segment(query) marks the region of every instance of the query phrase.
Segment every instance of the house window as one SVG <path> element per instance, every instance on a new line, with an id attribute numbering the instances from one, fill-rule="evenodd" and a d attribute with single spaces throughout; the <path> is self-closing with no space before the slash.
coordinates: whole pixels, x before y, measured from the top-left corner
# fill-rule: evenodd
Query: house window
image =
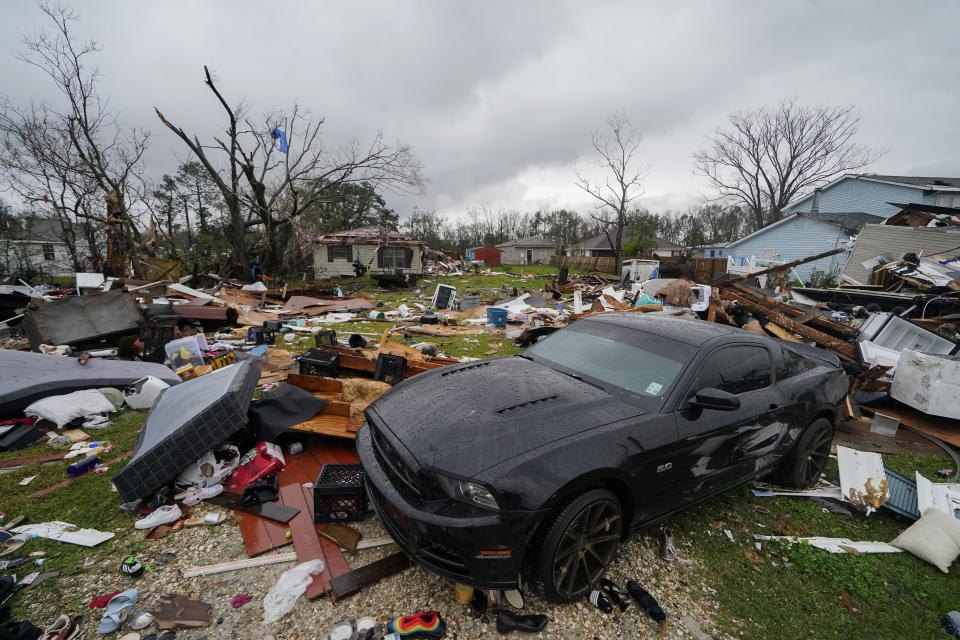
<path id="1" fill-rule="evenodd" d="M 412 260 L 412 250 L 405 247 L 388 246 L 380 247 L 379 254 L 378 266 L 385 269 L 396 269 L 409 268 L 412 262 L 408 259 L 408 255 Z"/>
<path id="2" fill-rule="evenodd" d="M 55 259 L 54 245 L 47 243 L 42 244 L 43 258 L 47 261 L 51 261 Z"/>
<path id="3" fill-rule="evenodd" d="M 773 261 L 775 256 L 776 250 L 775 248 L 763 248 L 761 254 L 761 261 L 765 262 L 769 262 Z"/>
<path id="4" fill-rule="evenodd" d="M 351 247 L 348 245 L 328 245 L 328 263 L 338 259 L 347 260 L 351 260 Z"/>

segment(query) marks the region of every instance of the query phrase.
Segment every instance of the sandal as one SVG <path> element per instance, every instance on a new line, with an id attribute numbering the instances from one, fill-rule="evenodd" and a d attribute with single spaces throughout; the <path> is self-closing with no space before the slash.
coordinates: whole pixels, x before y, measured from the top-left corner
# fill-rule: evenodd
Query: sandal
<path id="1" fill-rule="evenodd" d="M 183 505 L 192 506 L 202 501 L 216 496 L 223 492 L 223 485 L 218 484 L 200 489 L 186 496 L 183 500 Z"/>
<path id="2" fill-rule="evenodd" d="M 668 527 L 663 527 L 661 534 L 661 558 L 666 561 L 673 561 L 677 559 L 677 553 L 671 529 Z"/>
<path id="3" fill-rule="evenodd" d="M 99 631 L 102 634 L 112 633 L 121 627 L 130 611 L 138 600 L 138 590 L 132 589 L 120 593 L 114 596 L 108 603 L 104 614 L 100 622 Z"/>
<path id="4" fill-rule="evenodd" d="M 214 526 L 226 521 L 229 517 L 226 513 L 215 511 L 213 512 L 209 512 L 202 516 L 193 517 L 189 518 L 184 521 L 184 526 L 189 527 L 193 527 L 205 525 L 209 525 Z"/>
<path id="5" fill-rule="evenodd" d="M 33 535 L 29 533 L 22 533 L 13 536 L 4 542 L 3 544 L 5 548 L 0 554 L 1 557 L 15 552 L 19 549 L 31 539 Z"/>
<path id="6" fill-rule="evenodd" d="M 630 599 L 622 593 L 619 587 L 612 581 L 604 576 L 598 583 L 601 588 L 620 609 L 622 613 L 624 611 L 630 606 Z"/>

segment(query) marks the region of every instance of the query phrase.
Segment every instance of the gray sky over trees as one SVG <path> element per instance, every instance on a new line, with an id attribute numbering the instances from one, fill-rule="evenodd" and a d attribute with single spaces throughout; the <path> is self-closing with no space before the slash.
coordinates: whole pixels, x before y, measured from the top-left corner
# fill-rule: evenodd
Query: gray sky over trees
<path id="1" fill-rule="evenodd" d="M 203 84 L 203 64 L 208 64 L 225 96 L 249 103 L 251 117 L 297 102 L 325 120 L 325 140 L 332 146 L 351 136 L 366 141 L 381 129 L 387 139 L 412 145 L 428 179 L 425 196 L 386 195 L 402 217 L 414 206 L 452 216 L 472 205 L 527 210 L 566 207 L 586 211 L 594 204 L 575 184 L 575 167 L 591 172 L 590 133 L 621 109 L 644 135 L 638 155 L 647 168 L 641 205 L 652 209 L 683 208 L 711 194 L 706 179 L 693 174 L 692 154 L 706 145 L 707 136 L 733 111 L 771 105 L 791 96 L 806 104 L 855 105 L 862 116 L 857 142 L 887 153 L 867 170 L 879 173 L 960 176 L 960 86 L 958 80 L 960 1 L 934 0 L 914 3 L 879 0 L 850 1 L 556 2 L 259 2 L 232 0 L 141 2 L 86 0 L 69 4 L 82 14 L 73 36 L 96 39 L 104 48 L 96 59 L 102 75 L 101 90 L 125 124 L 152 130 L 146 173 L 156 179 L 189 158 L 183 143 L 157 121 L 153 107 L 203 139 L 221 133 L 221 111 Z M 22 50 L 22 37 L 47 24 L 32 2 L 7 1 L 0 22 L 0 93 L 21 104 L 56 97 L 49 80 L 14 57 Z"/>

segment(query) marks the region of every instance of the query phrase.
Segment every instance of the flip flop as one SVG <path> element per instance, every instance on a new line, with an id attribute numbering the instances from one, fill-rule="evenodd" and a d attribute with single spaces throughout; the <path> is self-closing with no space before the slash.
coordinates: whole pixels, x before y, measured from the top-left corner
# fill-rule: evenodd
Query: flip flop
<path id="1" fill-rule="evenodd" d="M 100 623 L 99 630 L 101 634 L 111 633 L 119 629 L 122 625 L 130 611 L 137 602 L 139 596 L 138 591 L 134 589 L 130 589 L 114 596 L 108 603 Z"/>
<path id="2" fill-rule="evenodd" d="M 229 516 L 222 512 L 216 511 L 214 512 L 209 512 L 203 516 L 191 517 L 184 521 L 184 526 L 189 527 L 193 527 L 205 525 L 217 525 L 227 520 Z"/>
<path id="3" fill-rule="evenodd" d="M 21 548 L 25 544 L 34 536 L 29 533 L 23 533 L 15 535 L 3 543 L 5 548 L 5 551 L 0 552 L 0 556 L 5 556 L 14 552 Z"/>

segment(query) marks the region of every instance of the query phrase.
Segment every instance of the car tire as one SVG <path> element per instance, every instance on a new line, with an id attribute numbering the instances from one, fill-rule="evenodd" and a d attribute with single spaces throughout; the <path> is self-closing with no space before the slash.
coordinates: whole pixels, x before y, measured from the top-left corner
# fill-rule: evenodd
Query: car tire
<path id="1" fill-rule="evenodd" d="M 573 602 L 587 595 L 606 571 L 615 556 L 624 526 L 622 508 L 618 499 L 611 491 L 596 489 L 587 492 L 564 504 L 557 511 L 534 553 L 532 560 L 533 580 L 548 601 L 559 603 Z"/>
<path id="2" fill-rule="evenodd" d="M 818 418 L 809 425 L 794 448 L 788 455 L 781 465 L 777 475 L 780 482 L 787 487 L 799 489 L 807 488 L 816 482 L 826 465 L 829 455 L 834 433 L 833 425 L 827 418 Z"/>

